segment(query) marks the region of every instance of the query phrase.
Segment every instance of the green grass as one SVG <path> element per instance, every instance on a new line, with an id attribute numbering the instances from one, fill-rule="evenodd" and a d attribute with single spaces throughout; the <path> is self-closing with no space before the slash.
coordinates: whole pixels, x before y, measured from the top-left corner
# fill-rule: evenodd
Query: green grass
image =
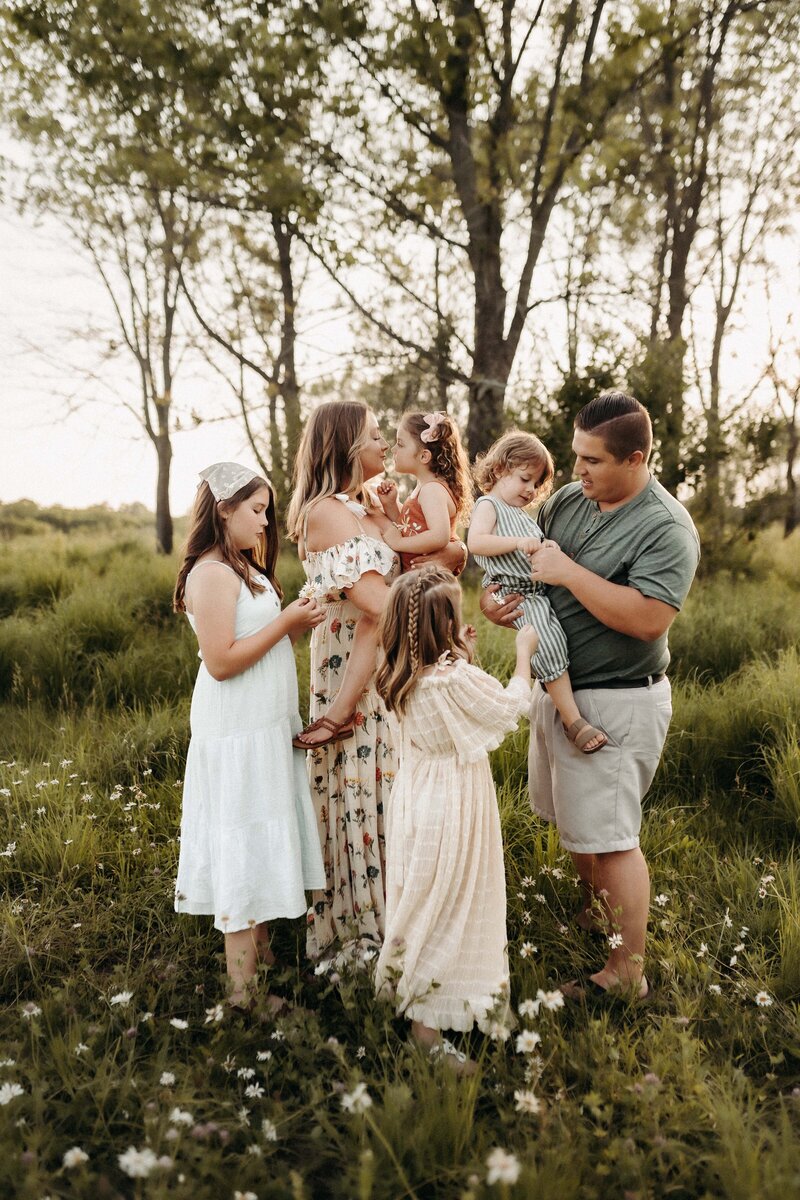
<path id="1" fill-rule="evenodd" d="M 269 981 L 303 1006 L 274 1025 L 216 1013 L 225 991 L 220 939 L 206 918 L 176 918 L 172 902 L 195 646 L 184 621 L 169 614 L 174 562 L 154 557 L 143 540 L 25 538 L 0 547 L 0 729 L 0 880 L 0 1194 L 4 1197 L 168 1197 L 217 1200 L 251 1192 L 261 1200 L 532 1197 L 787 1199 L 800 1193 L 800 861 L 796 842 L 800 823 L 800 660 L 791 642 L 797 638 L 798 552 L 770 535 L 755 547 L 747 577 L 700 580 L 673 633 L 675 720 L 646 814 L 643 844 L 652 872 L 652 915 L 648 967 L 654 998 L 645 1006 L 607 1010 L 567 1006 L 520 1020 L 542 1036 L 538 1055 L 475 1034 L 464 1042 L 482 1068 L 473 1081 L 457 1081 L 410 1046 L 404 1024 L 374 995 L 368 973 L 345 973 L 338 984 L 306 977 L 302 922 L 275 924 L 279 962 Z M 554 831 L 533 817 L 525 796 L 527 732 L 523 727 L 493 757 L 506 851 L 513 998 L 516 1005 L 597 964 L 603 947 L 573 926 L 577 883 Z M 484 667 L 508 677 L 512 638 L 481 621 L 479 651 Z M 487 1157 L 498 1146 L 515 1155 L 521 1170 L 516 1184 L 487 1183 Z M 128 1177 L 118 1160 L 131 1146 L 162 1159 L 145 1180 Z M 372 1104 L 362 1112 L 349 1112 L 342 1103 L 361 1082 Z M 296 560 L 286 557 L 280 575 L 290 596 L 300 583 Z M 538 1113 L 517 1112 L 515 1093 L 533 1091 Z M 308 678 L 306 648 L 297 647 L 302 695 Z M 62 1165 L 73 1146 L 89 1155 L 86 1164 Z M 478 612 L 474 581 L 467 586 L 466 614 Z"/>

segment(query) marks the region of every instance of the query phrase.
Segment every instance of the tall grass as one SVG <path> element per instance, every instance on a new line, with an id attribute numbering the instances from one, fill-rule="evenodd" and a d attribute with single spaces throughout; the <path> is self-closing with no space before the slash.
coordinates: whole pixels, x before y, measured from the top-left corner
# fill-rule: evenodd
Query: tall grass
<path id="1" fill-rule="evenodd" d="M 170 1197 L 215 1200 L 251 1193 L 261 1200 L 533 1197 L 785 1199 L 800 1192 L 797 1140 L 800 1133 L 800 865 L 797 852 L 800 659 L 788 642 L 796 629 L 797 561 L 769 534 L 744 580 L 702 580 L 675 626 L 675 719 L 642 832 L 652 877 L 649 1004 L 629 1007 L 564 1006 L 519 1019 L 542 1037 L 536 1054 L 475 1034 L 461 1041 L 480 1065 L 473 1080 L 459 1080 L 416 1050 L 390 1008 L 374 997 L 369 971 L 343 970 L 338 981 L 306 974 L 302 922 L 275 923 L 279 965 L 264 974 L 301 1006 L 275 1023 L 225 1013 L 221 941 L 204 918 L 176 918 L 172 906 L 189 702 L 197 651 L 185 620 L 171 616 L 169 602 L 175 563 L 153 557 L 145 545 L 44 539 L 20 556 L 0 545 L 0 737 L 0 1196 Z M 599 965 L 605 947 L 573 924 L 578 884 L 555 831 L 532 815 L 526 792 L 527 731 L 523 726 L 493 756 L 506 852 L 510 965 L 515 1005 Z M 481 663 L 505 679 L 511 668 L 513 637 L 478 620 Z M 517 1183 L 489 1184 L 487 1160 L 498 1146 L 517 1158 Z M 132 1178 L 119 1161 L 131 1147 L 153 1151 L 148 1178 Z M 285 555 L 280 573 L 290 597 L 301 579 L 295 559 Z M 474 581 L 465 594 L 468 620 L 478 615 Z M 300 644 L 297 671 L 307 681 L 307 648 Z M 370 1103 L 358 1112 L 358 1084 Z"/>

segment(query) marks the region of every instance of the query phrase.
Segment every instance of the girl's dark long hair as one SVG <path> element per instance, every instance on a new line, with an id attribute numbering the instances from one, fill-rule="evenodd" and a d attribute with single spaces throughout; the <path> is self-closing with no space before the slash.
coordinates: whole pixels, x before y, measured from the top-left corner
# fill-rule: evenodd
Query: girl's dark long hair
<path id="1" fill-rule="evenodd" d="M 458 428 L 453 418 L 444 412 L 439 413 L 405 412 L 400 425 L 405 428 L 421 448 L 429 451 L 431 455 L 430 469 L 448 485 L 456 506 L 456 521 L 463 521 L 468 517 L 472 507 L 473 489 L 469 460 L 460 438 Z M 430 417 L 439 418 L 434 432 L 435 440 L 430 442 L 424 440 L 421 434 L 430 432 Z"/>
<path id="2" fill-rule="evenodd" d="M 208 483 L 203 479 L 198 489 L 190 519 L 189 530 L 173 596 L 173 607 L 176 612 L 185 612 L 185 593 L 187 577 L 198 559 L 213 548 L 218 548 L 223 562 L 230 566 L 254 595 L 263 591 L 264 587 L 252 578 L 252 568 L 265 575 L 280 598 L 282 593 L 275 571 L 279 542 L 274 492 L 269 482 L 257 475 L 226 501 L 216 501 Z M 232 544 L 222 512 L 230 513 L 257 491 L 265 487 L 270 495 L 266 511 L 267 525 L 256 549 L 252 551 L 240 551 Z"/>

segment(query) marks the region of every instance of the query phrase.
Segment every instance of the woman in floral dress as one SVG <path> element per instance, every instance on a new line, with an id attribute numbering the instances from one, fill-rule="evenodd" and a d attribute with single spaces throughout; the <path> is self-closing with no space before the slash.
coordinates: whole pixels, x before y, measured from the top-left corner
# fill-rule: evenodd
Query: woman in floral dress
<path id="1" fill-rule="evenodd" d="M 380 537 L 388 521 L 366 483 L 383 474 L 387 448 L 374 415 L 363 403 L 345 401 L 322 404 L 313 411 L 298 451 L 294 492 L 288 515 L 289 534 L 297 543 L 308 581 L 308 589 L 326 609 L 326 618 L 313 632 L 311 647 L 311 723 L 298 743 L 307 749 L 310 787 L 317 814 L 326 876 L 326 889 L 314 892 L 308 918 L 307 949 L 312 960 L 348 942 L 359 948 L 380 947 L 385 929 L 385 862 L 384 813 L 397 765 L 383 705 L 374 688 L 378 622 L 392 580 L 399 571 L 399 559 Z M 463 565 L 464 549 L 458 542 L 436 559 L 451 567 Z"/>

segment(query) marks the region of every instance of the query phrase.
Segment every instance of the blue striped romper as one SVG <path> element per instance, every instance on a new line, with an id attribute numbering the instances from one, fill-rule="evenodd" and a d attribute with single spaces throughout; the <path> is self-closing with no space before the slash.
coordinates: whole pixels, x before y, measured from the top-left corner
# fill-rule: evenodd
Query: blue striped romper
<path id="1" fill-rule="evenodd" d="M 522 595 L 523 614 L 514 624 L 519 628 L 526 624 L 532 625 L 539 635 L 539 646 L 531 661 L 534 673 L 543 684 L 556 679 L 568 669 L 569 661 L 566 637 L 541 584 L 534 583 L 531 578 L 529 558 L 519 550 L 496 556 L 475 555 L 475 560 L 484 571 L 483 587 L 496 582 L 501 584 L 501 595 L 516 592 Z M 475 505 L 488 502 L 494 505 L 496 516 L 494 535 L 516 537 L 536 537 L 543 540 L 545 535 L 533 517 L 523 509 L 509 505 L 496 496 L 481 496 Z"/>

